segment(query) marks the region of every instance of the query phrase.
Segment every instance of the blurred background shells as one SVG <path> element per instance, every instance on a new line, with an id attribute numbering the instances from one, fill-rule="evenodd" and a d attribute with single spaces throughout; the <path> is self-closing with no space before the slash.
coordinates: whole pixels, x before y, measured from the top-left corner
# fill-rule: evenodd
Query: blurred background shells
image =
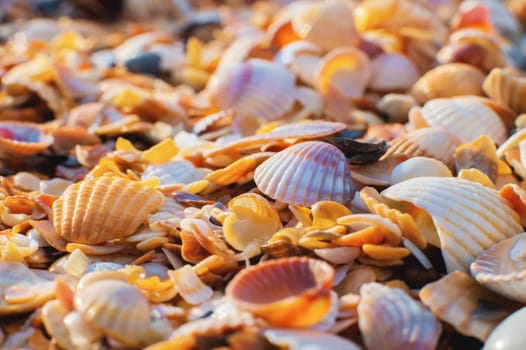
<path id="1" fill-rule="evenodd" d="M 511 68 L 494 68 L 485 79 L 483 86 L 484 90 L 491 98 L 504 105 L 509 107 L 517 113 L 522 113 L 526 112 L 526 107 L 521 96 L 523 96 L 526 85 L 526 79 L 521 72 L 518 71 Z"/>
<path id="2" fill-rule="evenodd" d="M 46 149 L 54 142 L 54 138 L 43 130 L 38 124 L 15 122 L 0 122 L 0 155 L 4 158 L 9 158 L 21 156 L 28 156 L 36 154 Z"/>
<path id="3" fill-rule="evenodd" d="M 309 205 L 321 200 L 329 200 L 344 203 L 352 199 L 355 191 L 344 154 L 337 148 L 327 143 L 314 141 L 310 141 L 294 145 L 274 155 L 260 165 L 255 172 L 254 179 L 259 189 L 268 196 L 290 204 Z"/>

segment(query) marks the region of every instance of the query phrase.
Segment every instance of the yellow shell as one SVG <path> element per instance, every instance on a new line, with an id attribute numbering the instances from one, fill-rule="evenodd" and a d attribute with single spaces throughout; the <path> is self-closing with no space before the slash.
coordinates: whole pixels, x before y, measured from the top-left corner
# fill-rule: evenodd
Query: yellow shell
<path id="1" fill-rule="evenodd" d="M 526 91 L 526 77 L 511 68 L 494 68 L 489 74 L 484 81 L 483 86 L 484 91 L 493 99 L 509 107 L 517 113 L 522 113 L 526 112 L 526 103 L 524 100 L 524 95 Z"/>
<path id="2" fill-rule="evenodd" d="M 160 207 L 164 200 L 164 196 L 159 192 L 138 182 L 115 176 L 102 176 L 102 177 L 85 180 L 69 186 L 62 196 L 53 203 L 53 221 L 56 232 L 69 242 L 89 244 L 98 244 L 110 240 L 123 238 L 134 233 L 142 223 L 146 221 L 149 214 Z"/>
<path id="3" fill-rule="evenodd" d="M 496 191 L 474 182 L 457 178 L 422 177 L 411 179 L 390 187 L 382 192 L 382 196 L 395 201 L 402 201 L 411 203 L 415 206 L 426 211 L 433 221 L 439 238 L 443 256 L 448 272 L 458 270 L 467 272 L 472 261 L 481 253 L 495 242 L 512 236 L 522 231 L 518 216 L 506 201 L 501 198 Z"/>
<path id="4" fill-rule="evenodd" d="M 331 306 L 331 300 L 330 293 L 334 277 L 334 269 L 328 264 L 319 260 L 303 257 L 301 258 L 285 258 L 261 263 L 243 270 L 235 276 L 226 288 L 226 293 L 238 307 L 264 319 L 275 325 L 289 327 L 306 327 L 321 321 L 330 310 Z"/>
<path id="5" fill-rule="evenodd" d="M 466 143 L 458 147 L 455 151 L 454 156 L 456 171 L 459 172 L 463 169 L 467 169 L 474 168 L 479 170 L 490 178 L 493 183 L 496 179 L 498 174 L 498 159 L 496 153 L 496 148 L 494 142 L 486 135 L 482 135 L 469 143 Z"/>

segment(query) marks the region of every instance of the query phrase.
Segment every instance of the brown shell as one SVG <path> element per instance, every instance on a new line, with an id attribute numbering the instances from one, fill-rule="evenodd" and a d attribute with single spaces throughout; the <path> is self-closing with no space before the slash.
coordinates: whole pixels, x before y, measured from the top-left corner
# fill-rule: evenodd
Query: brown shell
<path id="1" fill-rule="evenodd" d="M 146 219 L 149 214 L 161 206 L 165 197 L 159 192 L 138 182 L 124 178 L 111 176 L 104 176 L 83 181 L 70 186 L 59 199 L 53 203 L 53 222 L 56 231 L 69 242 L 89 244 L 98 244 L 110 240 L 123 238 L 133 234 Z"/>
<path id="2" fill-rule="evenodd" d="M 328 264 L 320 260 L 303 257 L 299 258 L 294 257 L 275 260 L 262 263 L 243 270 L 235 276 L 226 289 L 226 293 L 238 307 L 265 319 L 271 323 L 276 325 L 292 327 L 303 327 L 312 325 L 322 320 L 330 310 L 331 304 L 330 293 L 334 277 L 334 269 Z"/>

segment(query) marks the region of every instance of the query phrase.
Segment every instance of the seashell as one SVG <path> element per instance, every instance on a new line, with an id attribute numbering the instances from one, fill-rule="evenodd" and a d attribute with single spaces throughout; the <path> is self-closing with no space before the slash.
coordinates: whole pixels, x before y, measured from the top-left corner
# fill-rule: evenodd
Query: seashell
<path id="1" fill-rule="evenodd" d="M 413 62 L 403 55 L 394 53 L 384 53 L 375 57 L 371 62 L 371 77 L 368 86 L 370 89 L 378 91 L 404 91 L 410 88 L 419 79 L 420 75 Z"/>
<path id="2" fill-rule="evenodd" d="M 126 237 L 134 233 L 141 224 L 146 221 L 149 214 L 160 207 L 164 200 L 164 196 L 159 192 L 138 182 L 119 177 L 109 176 L 104 176 L 78 182 L 68 188 L 61 197 L 53 203 L 53 221 L 56 232 L 69 242 L 91 244 L 97 244 L 107 241 Z M 136 206 L 139 202 L 142 206 Z"/>
<path id="3" fill-rule="evenodd" d="M 440 322 L 420 303 L 414 300 L 400 289 L 387 287 L 377 283 L 367 283 L 360 288 L 361 299 L 358 305 L 358 313 L 359 327 L 365 343 L 370 350 L 409 349 L 435 349 L 442 330 Z"/>
<path id="4" fill-rule="evenodd" d="M 354 187 L 344 154 L 337 148 L 327 143 L 311 141 L 296 144 L 272 156 L 255 169 L 254 180 L 259 189 L 265 194 L 280 201 L 290 204 L 308 206 L 316 202 L 324 200 L 346 203 L 354 197 Z"/>
<path id="5" fill-rule="evenodd" d="M 156 332 L 153 332 L 150 316 L 150 307 L 148 301 L 139 289 L 126 282 L 119 280 L 103 279 L 91 283 L 78 288 L 74 298 L 75 307 L 81 314 L 83 318 L 108 335 L 129 346 L 134 346 L 145 345 L 160 340 Z"/>
<path id="6" fill-rule="evenodd" d="M 391 154 L 389 157 L 383 156 L 381 160 L 370 164 L 363 165 L 358 167 L 352 166 L 350 167 L 352 171 L 351 174 L 355 183 L 364 185 L 387 186 L 390 184 L 390 176 L 392 169 L 402 162 L 408 159 L 408 157 L 402 154 Z M 385 153 L 389 152 L 389 147 Z"/>
<path id="7" fill-rule="evenodd" d="M 463 169 L 467 169 L 474 168 L 479 170 L 483 173 L 487 175 L 492 182 L 495 182 L 498 174 L 498 159 L 496 153 L 496 147 L 492 140 L 486 135 L 481 135 L 480 137 L 470 142 L 457 147 L 454 154 L 455 166 L 458 174 Z"/>
<path id="8" fill-rule="evenodd" d="M 478 338 L 482 341 L 486 340 L 491 332 L 504 318 L 511 313 L 515 306 L 508 301 L 499 296 L 494 294 L 478 284 L 477 282 L 464 273 L 459 271 L 454 271 L 437 281 L 428 284 L 420 290 L 419 297 L 422 303 L 431 310 L 434 315 L 441 320 L 453 326 L 459 332 L 465 335 Z"/>
<path id="9" fill-rule="evenodd" d="M 526 102 L 525 104 L 522 97 L 526 87 L 526 78 L 519 72 L 511 68 L 493 68 L 484 81 L 483 88 L 487 95 L 498 102 L 509 107 L 518 114 L 526 112 Z"/>
<path id="10" fill-rule="evenodd" d="M 384 156 L 384 159 L 389 157 L 393 154 L 404 154 L 409 158 L 422 156 L 436 159 L 449 166 L 453 166 L 453 154 L 456 148 L 462 143 L 454 134 L 444 129 L 436 127 L 424 128 L 415 130 L 405 135 L 400 136 L 392 141 Z"/>
<path id="11" fill-rule="evenodd" d="M 482 87 L 485 76 L 480 70 L 470 65 L 462 63 L 449 63 L 435 67 L 424 74 L 414 85 L 411 90 L 411 94 L 414 96 L 418 103 L 423 104 L 435 98 L 444 98 L 465 95 L 477 95 L 482 96 L 483 92 Z"/>
<path id="12" fill-rule="evenodd" d="M 389 220 L 379 215 L 371 214 L 352 214 L 346 216 L 340 217 L 337 221 L 338 224 L 350 226 L 352 228 L 360 227 L 361 229 L 364 225 L 371 226 L 377 226 L 380 231 L 387 242 L 394 246 L 400 245 L 402 233 L 398 226 Z M 337 240 L 343 240 L 345 236 L 343 236 Z M 381 239 L 379 242 L 366 242 L 369 243 L 380 243 Z M 350 235 L 354 235 L 358 232 L 355 232 Z"/>
<path id="13" fill-rule="evenodd" d="M 313 330 L 300 330 L 286 329 L 270 328 L 264 330 L 263 333 L 268 340 L 274 345 L 291 350 L 300 350 L 304 349 L 315 350 L 323 350 L 331 347 L 340 350 L 360 350 L 359 346 L 349 340 L 339 336 L 324 332 Z"/>
<path id="14" fill-rule="evenodd" d="M 457 178 L 422 177 L 411 179 L 392 186 L 382 192 L 382 196 L 391 200 L 408 202 L 425 211 L 431 217 L 440 241 L 440 245 L 447 270 L 451 272 L 455 270 L 468 271 L 470 265 L 480 253 L 497 241 L 510 237 L 522 231 L 518 216 L 509 205 L 495 191 L 477 183 Z M 448 203 L 447 207 L 443 203 Z"/>
<path id="15" fill-rule="evenodd" d="M 291 24 L 294 31 L 303 39 L 313 43 L 326 51 L 341 47 L 353 46 L 357 43 L 359 39 L 354 26 L 352 15 L 352 9 L 346 1 L 336 0 L 318 1 L 314 2 L 306 9 L 296 16 L 292 17 Z"/>
<path id="16" fill-rule="evenodd" d="M 376 104 L 377 109 L 381 112 L 387 115 L 389 121 L 402 123 L 407 122 L 408 118 L 409 111 L 412 107 L 416 105 L 416 100 L 413 96 L 409 95 L 391 93 L 383 96 Z"/>
<path id="17" fill-rule="evenodd" d="M 422 157 L 413 157 L 401 163 L 394 167 L 391 173 L 390 180 L 390 184 L 396 184 L 412 178 L 429 176 L 440 177 L 452 177 L 453 175 L 447 166 L 442 162 L 432 158 Z"/>
<path id="18" fill-rule="evenodd" d="M 426 103 L 421 110 L 425 122 L 434 127 L 441 127 L 456 135 L 462 142 L 469 142 L 486 133 L 495 143 L 499 145 L 504 142 L 507 137 L 506 127 L 498 115 L 491 109 L 478 100 L 468 97 L 447 98 L 434 99 Z"/>
<path id="19" fill-rule="evenodd" d="M 337 219 L 343 216 L 350 215 L 351 211 L 345 206 L 341 204 L 336 202 L 326 201 L 320 201 L 313 204 L 311 208 L 312 216 L 312 227 L 323 230 L 337 225 Z"/>
<path id="20" fill-rule="evenodd" d="M 335 90 L 346 99 L 362 97 L 372 73 L 371 66 L 368 57 L 361 51 L 352 47 L 345 47 L 332 50 L 319 62 L 314 74 L 314 85 L 319 92 L 324 96 Z"/>
<path id="21" fill-rule="evenodd" d="M 26 122 L 9 122 L 5 121 L 0 123 L 0 157 L 5 158 L 11 158 L 23 156 L 28 156 L 36 154 L 44 150 L 52 144 L 54 139 L 51 135 L 47 133 L 37 124 Z"/>
<path id="22" fill-rule="evenodd" d="M 42 309 L 42 321 L 47 331 L 50 335 L 56 341 L 58 345 L 65 349 L 74 349 L 75 345 L 71 342 L 71 337 L 68 330 L 64 324 L 64 318 L 70 311 L 58 300 L 51 300 L 44 305 Z"/>
<path id="23" fill-rule="evenodd" d="M 498 242 L 497 242 L 477 257 L 475 261 L 471 264 L 471 274 L 480 284 L 497 293 L 503 295 L 512 300 L 518 301 L 522 303 L 526 302 L 526 294 L 524 290 L 526 276 L 525 272 L 526 268 L 523 257 L 526 247 L 526 232 Z"/>
<path id="24" fill-rule="evenodd" d="M 521 223 L 522 226 L 526 226 L 526 191 L 517 184 L 508 183 L 499 190 L 499 195 L 503 198 L 508 201 L 508 202 L 514 210 L 516 212 L 519 214 Z"/>
<path id="25" fill-rule="evenodd" d="M 258 244 L 257 246 L 271 238 L 273 234 L 283 228 L 279 215 L 272 205 L 263 197 L 257 194 L 251 193 L 246 193 L 238 196 L 229 201 L 228 206 L 231 212 L 225 219 L 223 223 L 223 233 L 226 241 L 233 247 L 238 250 L 244 250 L 250 245 Z"/>
<path id="26" fill-rule="evenodd" d="M 204 168 L 196 168 L 191 162 L 182 160 L 180 161 L 174 161 L 163 163 L 150 165 L 146 167 L 141 177 L 141 180 L 147 180 L 155 177 L 159 178 L 161 186 L 167 186 L 181 183 L 184 184 L 188 184 L 205 179 L 206 177 L 211 171 Z"/>
<path id="27" fill-rule="evenodd" d="M 240 309 L 248 311 L 255 315 L 263 318 L 274 325 L 292 327 L 304 327 L 312 325 L 322 320 L 329 311 L 331 306 L 330 292 L 334 276 L 334 270 L 330 265 L 322 261 L 304 257 L 302 258 L 286 258 L 269 261 L 247 268 L 238 273 L 227 286 L 226 293 Z"/>
<path id="28" fill-rule="evenodd" d="M 183 297 L 185 301 L 191 304 L 201 304 L 213 296 L 213 290 L 202 282 L 192 268 L 191 265 L 186 265 L 174 271 L 169 271 L 168 273 L 174 284 L 174 286 L 179 293 Z"/>
<path id="29" fill-rule="evenodd" d="M 483 350 L 501 350 L 505 349 L 514 350 L 519 350 L 523 348 L 526 338 L 523 331 L 523 327 L 526 321 L 526 308 L 521 308 L 506 318 L 491 332 L 484 345 Z"/>
<path id="30" fill-rule="evenodd" d="M 276 120 L 292 109 L 294 100 L 294 76 L 280 65 L 258 59 L 252 59 L 235 65 L 228 70 L 223 70 L 211 77 L 206 88 L 213 103 L 222 109 L 232 109 L 238 117 L 253 116 L 265 121 Z"/>

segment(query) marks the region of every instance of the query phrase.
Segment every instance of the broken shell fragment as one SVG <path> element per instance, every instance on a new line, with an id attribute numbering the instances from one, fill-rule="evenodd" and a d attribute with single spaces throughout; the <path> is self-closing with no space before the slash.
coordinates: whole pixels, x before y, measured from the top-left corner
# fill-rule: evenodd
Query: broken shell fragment
<path id="1" fill-rule="evenodd" d="M 308 206 L 322 200 L 326 200 L 345 203 L 353 199 L 355 190 L 345 156 L 339 149 L 327 143 L 314 141 L 310 141 L 294 145 L 272 156 L 256 168 L 254 180 L 259 189 L 265 194 L 282 202 L 297 205 Z"/>
<path id="2" fill-rule="evenodd" d="M 334 269 L 328 264 L 319 260 L 303 257 L 301 258 L 286 258 L 265 262 L 243 270 L 236 275 L 226 288 L 226 293 L 238 307 L 264 319 L 275 325 L 291 327 L 304 327 L 312 325 L 322 320 L 329 311 L 331 306 L 330 292 L 334 277 Z"/>

